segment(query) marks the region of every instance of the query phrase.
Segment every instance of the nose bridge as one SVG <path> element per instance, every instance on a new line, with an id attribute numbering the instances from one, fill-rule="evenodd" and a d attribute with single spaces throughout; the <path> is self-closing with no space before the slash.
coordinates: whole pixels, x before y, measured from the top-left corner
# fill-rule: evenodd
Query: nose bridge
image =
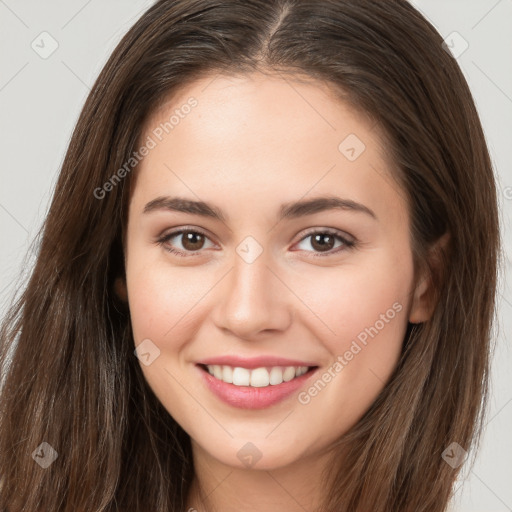
<path id="1" fill-rule="evenodd" d="M 263 251 L 257 254 L 249 241 L 247 246 L 242 241 L 233 259 L 233 266 L 220 292 L 216 318 L 219 327 L 227 329 L 240 338 L 250 338 L 263 330 L 285 329 L 290 320 L 291 316 L 289 297 L 284 286 L 274 274 L 273 265 L 267 251 Z"/>

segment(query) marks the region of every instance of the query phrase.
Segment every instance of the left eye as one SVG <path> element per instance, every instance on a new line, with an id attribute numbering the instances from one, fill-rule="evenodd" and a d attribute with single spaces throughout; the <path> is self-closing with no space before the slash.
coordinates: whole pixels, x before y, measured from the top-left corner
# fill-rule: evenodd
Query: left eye
<path id="1" fill-rule="evenodd" d="M 327 230 L 322 230 L 309 233 L 299 242 L 298 246 L 301 244 L 306 244 L 313 248 L 317 253 L 313 256 L 324 256 L 323 252 L 327 256 L 339 252 L 344 248 L 349 249 L 355 246 L 355 242 L 347 239 L 339 234 L 340 233 Z M 336 239 L 341 242 L 336 246 Z M 304 246 L 301 250 L 305 250 L 310 253 Z M 309 238 L 310 242 L 306 242 Z"/>

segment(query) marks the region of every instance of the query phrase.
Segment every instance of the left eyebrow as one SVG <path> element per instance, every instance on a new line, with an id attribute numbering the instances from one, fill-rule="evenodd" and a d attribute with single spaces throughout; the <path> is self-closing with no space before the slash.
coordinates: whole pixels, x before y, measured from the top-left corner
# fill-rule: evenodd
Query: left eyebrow
<path id="1" fill-rule="evenodd" d="M 291 219 L 314 214 L 323 211 L 334 209 L 349 210 L 364 213 L 372 217 L 377 220 L 376 214 L 369 208 L 362 204 L 349 199 L 340 198 L 335 196 L 323 196 L 306 200 L 288 203 L 281 205 L 279 219 Z"/>
<path id="2" fill-rule="evenodd" d="M 364 205 L 349 199 L 340 198 L 335 196 L 323 196 L 305 200 L 285 203 L 280 206 L 278 219 L 293 219 L 333 209 L 338 209 L 364 213 L 377 220 L 377 216 L 371 209 Z M 203 201 L 198 201 L 177 197 L 161 196 L 147 203 L 144 208 L 143 213 L 147 213 L 158 210 L 166 210 L 175 211 L 203 216 L 226 222 L 227 218 L 221 210 L 215 206 Z"/>

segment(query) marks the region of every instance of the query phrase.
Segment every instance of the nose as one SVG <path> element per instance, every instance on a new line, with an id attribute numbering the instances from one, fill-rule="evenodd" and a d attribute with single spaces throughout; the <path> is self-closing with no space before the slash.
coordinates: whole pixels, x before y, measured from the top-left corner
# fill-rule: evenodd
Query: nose
<path id="1" fill-rule="evenodd" d="M 231 270 L 222 281 L 222 286 L 218 287 L 216 299 L 217 303 L 214 315 L 214 320 L 218 328 L 229 332 L 238 338 L 246 340 L 254 340 L 261 336 L 263 332 L 275 334 L 288 328 L 292 319 L 293 295 L 287 287 L 283 278 L 264 252 L 254 261 L 249 263 L 235 254 L 233 266 Z"/>

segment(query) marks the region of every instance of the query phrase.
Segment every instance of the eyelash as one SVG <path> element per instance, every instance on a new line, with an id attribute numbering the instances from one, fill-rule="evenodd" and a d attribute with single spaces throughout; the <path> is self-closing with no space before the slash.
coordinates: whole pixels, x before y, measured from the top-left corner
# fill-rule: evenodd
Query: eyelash
<path id="1" fill-rule="evenodd" d="M 308 252 L 313 252 L 313 257 L 326 257 L 331 256 L 345 250 L 352 250 L 357 246 L 357 242 L 348 239 L 341 235 L 339 231 L 327 228 L 319 230 L 319 229 L 308 231 L 298 242 L 299 243 L 311 236 L 318 234 L 322 234 L 331 235 L 340 240 L 343 244 L 342 246 L 337 248 L 336 250 L 332 249 L 328 252 L 322 253 L 311 251 L 305 251 Z M 165 245 L 167 241 L 181 234 L 186 233 L 200 234 L 209 239 L 209 237 L 205 233 L 197 229 L 182 228 L 178 230 L 165 235 L 157 240 L 157 244 L 170 253 L 175 254 L 181 257 L 197 256 L 202 250 L 185 252 Z"/>

